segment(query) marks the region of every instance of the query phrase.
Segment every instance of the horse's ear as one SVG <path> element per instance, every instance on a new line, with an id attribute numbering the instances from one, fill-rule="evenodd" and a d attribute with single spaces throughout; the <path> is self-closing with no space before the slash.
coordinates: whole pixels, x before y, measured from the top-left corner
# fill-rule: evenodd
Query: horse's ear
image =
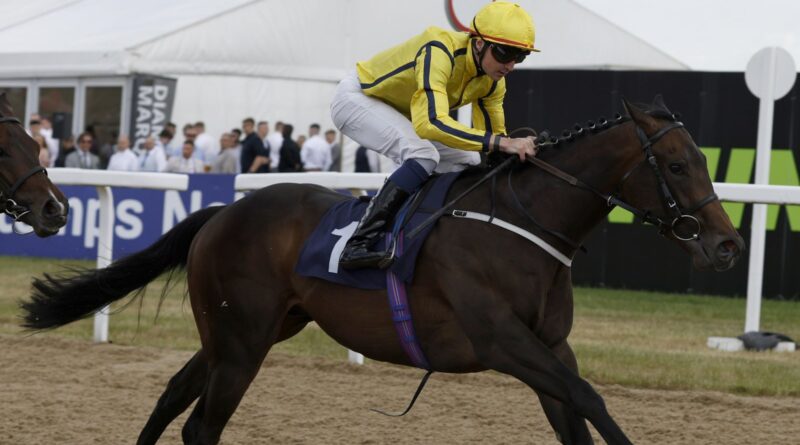
<path id="1" fill-rule="evenodd" d="M 640 124 L 640 125 L 648 121 L 648 116 L 640 109 L 623 98 L 623 105 L 627 114 L 636 122 Z"/>
<path id="2" fill-rule="evenodd" d="M 668 114 L 672 114 L 671 113 L 665 103 L 661 94 L 657 94 L 654 99 L 653 102 L 653 106 L 656 108 L 662 109 L 664 111 Z"/>
<path id="3" fill-rule="evenodd" d="M 0 93 L 0 116 L 6 117 L 13 116 L 13 110 L 10 103 L 8 99 L 5 91 Z"/>

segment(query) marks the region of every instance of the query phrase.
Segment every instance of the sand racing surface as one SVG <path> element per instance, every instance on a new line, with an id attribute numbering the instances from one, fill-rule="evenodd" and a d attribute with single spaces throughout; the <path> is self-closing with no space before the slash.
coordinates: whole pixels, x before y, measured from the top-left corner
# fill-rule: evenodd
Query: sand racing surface
<path id="1" fill-rule="evenodd" d="M 273 354 L 268 359 L 221 437 L 224 444 L 521 444 L 557 444 L 533 392 L 515 379 L 493 373 L 462 375 L 434 374 L 413 411 L 403 418 L 390 418 L 368 411 L 373 407 L 396 412 L 405 406 L 423 375 L 422 371 L 369 362 L 360 367 L 338 360 Z M 169 378 L 191 357 L 192 352 L 109 345 L 94 345 L 81 341 L 39 336 L 31 337 L 0 335 L 0 444 L 133 444 Z M 791 398 L 743 397 L 711 392 L 663 391 L 596 385 L 610 411 L 635 444 L 800 444 L 800 400 Z M 160 443 L 171 444 L 180 443 L 180 430 L 189 410 L 170 425 Z"/>

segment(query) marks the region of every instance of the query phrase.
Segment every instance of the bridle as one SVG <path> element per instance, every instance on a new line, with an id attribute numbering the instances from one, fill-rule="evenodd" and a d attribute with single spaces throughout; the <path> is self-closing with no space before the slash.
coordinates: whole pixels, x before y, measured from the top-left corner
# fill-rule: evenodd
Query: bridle
<path id="1" fill-rule="evenodd" d="M 0 190 L 0 210 L 13 218 L 15 222 L 27 214 L 31 212 L 30 208 L 17 203 L 14 197 L 19 188 L 31 177 L 36 174 L 41 172 L 47 175 L 46 169 L 41 166 L 37 165 L 20 177 L 6 190 Z M 0 124 L 6 123 L 22 125 L 20 121 L 14 117 L 6 117 L 0 116 Z M 10 181 L 5 182 L 10 183 Z"/>
<path id="2" fill-rule="evenodd" d="M 681 207 L 677 202 L 659 169 L 657 160 L 653 152 L 653 146 L 670 131 L 684 127 L 680 121 L 675 121 L 658 130 L 654 135 L 648 137 L 635 121 L 637 135 L 641 144 L 644 155 L 644 159 L 625 174 L 616 189 L 621 190 L 623 184 L 636 169 L 643 164 L 649 165 L 656 178 L 658 185 L 657 189 L 662 203 L 669 212 L 669 216 L 663 218 L 649 211 L 640 209 L 628 203 L 617 192 L 606 194 L 592 186 L 546 162 L 537 157 L 528 157 L 526 160 L 552 175 L 572 185 L 591 192 L 605 201 L 609 207 L 618 206 L 630 212 L 641 219 L 658 227 L 661 234 L 669 232 L 677 239 L 681 241 L 691 241 L 699 239 L 702 228 L 700 221 L 693 214 L 711 202 L 718 200 L 718 195 L 712 193 L 688 208 Z M 509 174 L 509 187 L 513 198 L 519 210 L 540 229 L 562 240 L 575 249 L 582 247 L 560 233 L 541 226 L 524 207 L 511 186 L 511 170 Z M 685 234 L 680 231 L 676 231 L 676 227 L 683 224 L 688 224 L 692 230 Z"/>
<path id="3" fill-rule="evenodd" d="M 610 195 L 607 203 L 611 206 L 619 206 L 629 211 L 643 220 L 659 227 L 662 234 L 668 231 L 677 239 L 683 241 L 698 240 L 702 227 L 700 222 L 693 214 L 711 202 L 718 200 L 716 193 L 712 193 L 688 208 L 684 209 L 677 203 L 658 166 L 657 160 L 653 152 L 653 145 L 665 135 L 672 130 L 685 127 L 682 122 L 676 121 L 660 129 L 652 136 L 648 138 L 645 132 L 637 124 L 636 131 L 645 156 L 644 160 L 624 175 L 618 186 L 618 190 L 621 190 L 624 183 L 632 173 L 641 165 L 645 163 L 649 165 L 658 183 L 657 189 L 662 202 L 670 215 L 666 220 L 648 211 L 641 210 L 630 205 L 621 199 L 615 194 Z M 674 229 L 683 222 L 693 228 L 688 235 L 682 235 Z"/>

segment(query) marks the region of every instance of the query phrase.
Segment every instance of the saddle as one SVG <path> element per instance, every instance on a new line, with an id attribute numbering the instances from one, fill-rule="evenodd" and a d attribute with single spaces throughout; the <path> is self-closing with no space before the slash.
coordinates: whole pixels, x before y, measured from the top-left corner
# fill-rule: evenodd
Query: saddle
<path id="1" fill-rule="evenodd" d="M 301 276 L 314 277 L 335 283 L 363 289 L 387 289 L 387 272 L 392 272 L 401 282 L 410 283 L 413 278 L 416 258 L 425 240 L 435 224 L 427 224 L 412 237 L 407 235 L 440 209 L 444 203 L 450 188 L 461 172 L 454 172 L 438 175 L 433 175 L 420 190 L 408 198 L 395 217 L 391 228 L 378 243 L 384 243 L 385 248 L 392 250 L 395 260 L 388 269 L 363 269 L 347 270 L 339 268 L 338 263 L 340 255 L 347 241 L 351 237 L 366 209 L 368 200 L 354 198 L 337 203 L 327 211 L 302 248 L 295 270 Z"/>

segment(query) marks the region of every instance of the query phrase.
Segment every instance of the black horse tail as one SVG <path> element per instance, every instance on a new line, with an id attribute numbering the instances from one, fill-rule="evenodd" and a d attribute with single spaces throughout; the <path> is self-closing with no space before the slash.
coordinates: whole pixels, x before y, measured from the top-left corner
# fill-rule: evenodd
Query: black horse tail
<path id="1" fill-rule="evenodd" d="M 197 211 L 186 218 L 147 248 L 113 263 L 108 267 L 101 269 L 79 269 L 75 275 L 54 277 L 46 273 L 42 279 L 35 278 L 32 283 L 34 289 L 30 300 L 20 303 L 23 314 L 22 326 L 33 331 L 56 328 L 89 316 L 105 306 L 126 296 L 134 290 L 141 290 L 149 283 L 165 272 L 186 267 L 189 249 L 193 239 L 202 227 L 225 206 L 216 206 Z"/>

